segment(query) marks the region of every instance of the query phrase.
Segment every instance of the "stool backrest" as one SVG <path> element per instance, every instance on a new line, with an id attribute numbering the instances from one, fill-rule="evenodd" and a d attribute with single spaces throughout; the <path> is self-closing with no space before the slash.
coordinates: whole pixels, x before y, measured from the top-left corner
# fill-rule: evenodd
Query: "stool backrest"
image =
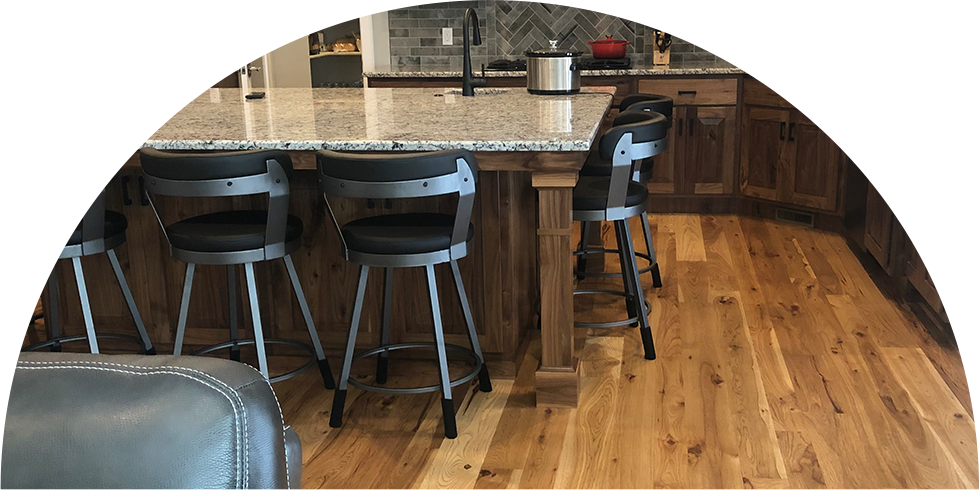
<path id="1" fill-rule="evenodd" d="M 452 250 L 459 246 L 465 246 L 475 195 L 477 172 L 476 159 L 471 152 L 464 150 L 444 150 L 431 152 L 395 154 L 360 154 L 324 150 L 316 152 L 319 186 L 331 218 L 341 239 L 346 257 L 347 247 L 327 196 L 354 198 L 383 199 L 416 198 L 458 193 L 459 197 L 455 216 L 450 255 L 455 256 Z"/>
<path id="2" fill-rule="evenodd" d="M 667 120 L 668 129 L 672 126 L 672 102 L 668 99 L 666 102 L 662 101 L 645 101 L 637 102 L 628 106 L 627 110 L 621 112 L 656 112 L 664 115 Z"/>
<path id="3" fill-rule="evenodd" d="M 165 152 L 150 148 L 142 148 L 140 152 L 141 167 L 146 177 L 146 189 L 152 208 L 165 235 L 167 230 L 153 200 L 154 195 L 181 197 L 225 197 L 264 194 L 269 196 L 264 248 L 270 253 L 284 246 L 289 197 L 289 180 L 293 172 L 291 158 L 282 150 L 257 150 L 207 153 Z"/>
<path id="4" fill-rule="evenodd" d="M 80 242 L 81 255 L 87 255 L 104 251 L 106 247 L 104 243 L 105 237 L 106 218 L 105 213 L 105 190 L 103 189 L 89 208 L 84 215 L 80 224 L 81 228 L 81 244 Z"/>
<path id="5" fill-rule="evenodd" d="M 606 210 L 608 219 L 621 219 L 620 212 L 624 210 L 628 187 L 632 177 L 634 162 L 660 154 L 666 147 L 664 141 L 668 133 L 666 116 L 656 112 L 628 111 L 616 117 L 611 128 L 604 133 L 599 142 L 599 153 L 602 160 L 613 161 Z"/>
<path id="6" fill-rule="evenodd" d="M 625 112 L 629 110 L 644 110 L 662 113 L 669 122 L 672 118 L 673 101 L 671 97 L 665 95 L 636 93 L 627 95 L 621 102 L 619 108 L 619 112 Z M 633 108 L 633 106 L 642 102 L 646 105 Z"/>

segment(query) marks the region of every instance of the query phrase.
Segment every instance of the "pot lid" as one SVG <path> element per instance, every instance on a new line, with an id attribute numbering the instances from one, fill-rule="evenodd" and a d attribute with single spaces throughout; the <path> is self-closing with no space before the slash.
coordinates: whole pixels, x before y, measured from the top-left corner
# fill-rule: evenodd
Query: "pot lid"
<path id="1" fill-rule="evenodd" d="M 615 39 L 610 35 L 606 35 L 606 39 L 594 41 L 589 42 L 590 45 L 595 44 L 630 44 L 630 42 L 623 40 Z"/>
<path id="2" fill-rule="evenodd" d="M 527 50 L 524 55 L 531 57 L 579 57 L 583 53 L 580 51 L 574 51 L 557 47 L 557 41 L 553 40 L 549 42 L 550 46 L 548 48 L 535 50 Z"/>

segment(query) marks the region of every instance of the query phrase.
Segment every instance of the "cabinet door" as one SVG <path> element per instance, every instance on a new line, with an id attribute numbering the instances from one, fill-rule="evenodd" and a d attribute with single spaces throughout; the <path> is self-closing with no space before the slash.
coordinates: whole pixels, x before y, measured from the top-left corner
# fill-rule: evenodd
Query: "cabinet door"
<path id="1" fill-rule="evenodd" d="M 788 169 L 787 187 L 781 189 L 780 200 L 804 206 L 831 211 L 836 211 L 838 207 L 838 192 L 842 154 L 840 150 L 826 134 L 797 111 L 793 111 L 789 125 L 786 142 L 790 155 Z"/>
<path id="2" fill-rule="evenodd" d="M 908 258 L 905 272 L 909 282 L 920 294 L 924 298 L 926 302 L 939 316 L 941 320 L 948 323 L 948 318 L 936 287 L 921 258 L 913 246 L 909 245 Z"/>
<path id="3" fill-rule="evenodd" d="M 740 188 L 743 195 L 772 200 L 779 200 L 780 189 L 786 187 L 784 181 L 787 173 L 784 169 L 787 165 L 788 156 L 785 147 L 786 133 L 790 118 L 790 110 L 753 107 L 745 107 L 743 121 L 740 173 Z"/>
<path id="4" fill-rule="evenodd" d="M 894 234 L 896 227 L 896 221 L 890 209 L 875 188 L 869 184 L 865 220 L 864 244 L 868 251 L 878 262 L 886 272 L 892 275 L 895 269 L 894 264 L 893 250 L 896 242 Z"/>
<path id="5" fill-rule="evenodd" d="M 685 174 L 684 165 L 687 152 L 687 136 L 685 127 L 687 115 L 687 106 L 674 107 L 672 118 L 672 125 L 667 141 L 667 149 L 659 155 L 653 157 L 654 164 L 651 180 L 647 182 L 647 187 L 650 193 L 657 194 L 673 194 L 682 192 L 681 177 Z"/>
<path id="6" fill-rule="evenodd" d="M 705 106 L 687 108 L 688 121 L 685 164 L 686 174 L 684 178 L 683 194 L 729 194 L 733 192 L 735 157 L 735 136 L 736 132 L 735 107 L 729 106 L 713 107 Z"/>

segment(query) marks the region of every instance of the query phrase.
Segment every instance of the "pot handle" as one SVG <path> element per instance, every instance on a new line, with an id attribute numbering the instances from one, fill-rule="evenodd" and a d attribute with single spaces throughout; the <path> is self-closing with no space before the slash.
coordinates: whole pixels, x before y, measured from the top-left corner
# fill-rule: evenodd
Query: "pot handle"
<path id="1" fill-rule="evenodd" d="M 571 72 L 572 71 L 580 71 L 581 69 L 581 63 L 572 63 L 569 68 Z"/>

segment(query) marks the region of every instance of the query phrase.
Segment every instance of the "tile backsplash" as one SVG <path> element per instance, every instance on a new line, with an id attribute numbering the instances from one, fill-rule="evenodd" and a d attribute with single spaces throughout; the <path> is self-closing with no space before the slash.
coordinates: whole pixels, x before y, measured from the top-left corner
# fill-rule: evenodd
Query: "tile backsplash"
<path id="1" fill-rule="evenodd" d="M 583 9 L 542 3 L 505 0 L 473 0 L 465 1 L 429 4 L 388 11 L 391 63 L 394 69 L 461 70 L 463 37 L 462 26 L 463 14 L 467 8 L 474 8 L 478 16 L 483 45 L 470 48 L 474 69 L 495 59 L 521 57 L 526 50 L 546 47 L 549 39 L 554 39 L 576 26 L 562 46 L 582 51 L 587 55 L 592 53 L 587 41 L 601 39 L 608 35 L 632 42 L 627 47 L 627 54 L 635 64 L 651 65 L 654 46 L 652 40 L 653 29 L 632 21 Z M 711 53 L 675 37 L 671 47 L 671 62 L 725 62 Z M 442 45 L 442 30 L 445 26 L 453 28 L 453 46 Z"/>

